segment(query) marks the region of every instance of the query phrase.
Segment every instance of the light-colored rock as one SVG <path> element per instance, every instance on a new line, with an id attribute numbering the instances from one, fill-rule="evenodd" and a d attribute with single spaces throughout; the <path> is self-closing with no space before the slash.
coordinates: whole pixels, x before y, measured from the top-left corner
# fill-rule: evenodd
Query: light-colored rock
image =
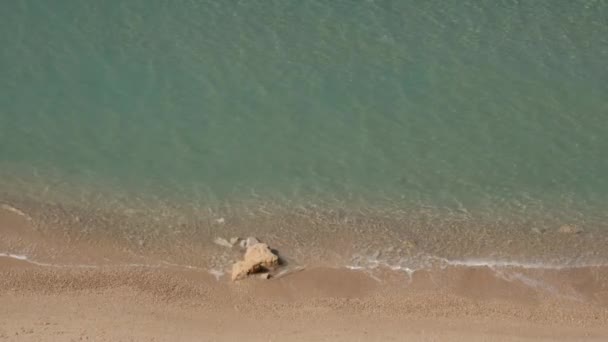
<path id="1" fill-rule="evenodd" d="M 566 234 L 578 234 L 583 232 L 584 231 L 580 228 L 574 225 L 562 225 L 558 230 L 559 233 Z"/>
<path id="2" fill-rule="evenodd" d="M 134 215 L 138 212 L 136 210 L 131 208 L 128 208 L 123 211 L 124 214 L 129 216 Z"/>
<path id="3" fill-rule="evenodd" d="M 223 224 L 225 223 L 225 219 L 222 217 L 219 218 L 214 221 L 219 224 Z"/>
<path id="4" fill-rule="evenodd" d="M 260 276 L 260 278 L 266 280 L 270 279 L 271 275 L 270 277 L 270 273 L 261 273 Z"/>
<path id="5" fill-rule="evenodd" d="M 415 241 L 407 239 L 404 239 L 402 243 L 403 247 L 407 248 L 408 249 L 413 249 L 417 247 L 417 243 Z"/>
<path id="6" fill-rule="evenodd" d="M 246 240 L 246 248 L 249 248 L 261 242 L 256 238 L 254 237 L 248 237 Z"/>
<path id="7" fill-rule="evenodd" d="M 239 247 L 242 249 L 246 249 L 247 247 L 247 240 L 241 240 L 239 243 Z"/>
<path id="8" fill-rule="evenodd" d="M 232 244 L 224 238 L 218 237 L 216 239 L 215 237 L 214 243 L 218 245 L 223 247 L 232 248 Z"/>
<path id="9" fill-rule="evenodd" d="M 543 234 L 545 231 L 546 230 L 541 228 L 535 227 L 531 229 L 532 232 L 536 234 Z"/>
<path id="10" fill-rule="evenodd" d="M 232 272 L 231 277 L 232 281 L 234 281 L 242 279 L 246 277 L 251 273 L 252 273 L 256 270 L 253 270 L 252 265 L 249 264 L 244 261 L 239 261 L 235 263 L 234 263 L 232 267 Z"/>
<path id="11" fill-rule="evenodd" d="M 277 255 L 273 253 L 267 244 L 258 242 L 258 243 L 248 248 L 245 254 L 244 259 L 233 264 L 232 273 L 232 281 L 242 279 L 251 274 L 260 272 L 261 271 L 273 269 L 279 265 L 279 259 Z"/>
<path id="12" fill-rule="evenodd" d="M 230 241 L 229 241 L 232 246 L 233 246 L 238 243 L 241 239 L 238 237 L 234 237 L 230 238 Z"/>
<path id="13" fill-rule="evenodd" d="M 273 253 L 268 245 L 264 243 L 257 243 L 247 249 L 244 258 L 245 261 L 249 261 L 253 263 L 257 263 L 261 264 L 264 268 L 272 268 L 278 265 L 279 259 L 277 255 Z"/>

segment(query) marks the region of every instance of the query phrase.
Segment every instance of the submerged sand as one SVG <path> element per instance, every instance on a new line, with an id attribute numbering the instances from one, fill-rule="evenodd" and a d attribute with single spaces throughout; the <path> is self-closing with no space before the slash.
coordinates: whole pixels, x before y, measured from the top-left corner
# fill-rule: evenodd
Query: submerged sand
<path id="1" fill-rule="evenodd" d="M 602 341 L 608 339 L 608 267 L 594 265 L 569 269 L 543 270 L 516 269 L 504 274 L 488 266 L 460 265 L 422 270 L 409 274 L 380 267 L 374 270 L 359 270 L 311 265 L 277 279 L 263 280 L 255 277 L 232 283 L 227 275 L 218 278 L 207 269 L 180 265 L 135 263 L 138 259 L 116 247 L 110 248 L 102 241 L 70 239 L 68 249 L 36 226 L 37 217 L 0 207 L 0 229 L 2 244 L 15 249 L 0 252 L 0 314 L 0 338 L 8 341 L 77 340 L 113 341 L 233 341 L 239 339 L 255 341 L 371 341 L 410 340 L 433 341 L 525 341 L 529 340 Z M 16 250 L 40 254 L 36 244 L 45 244 L 45 250 L 72 251 L 72 260 L 77 254 L 80 263 L 53 262 L 15 253 Z M 91 260 L 124 260 L 123 264 L 99 262 L 93 265 Z"/>

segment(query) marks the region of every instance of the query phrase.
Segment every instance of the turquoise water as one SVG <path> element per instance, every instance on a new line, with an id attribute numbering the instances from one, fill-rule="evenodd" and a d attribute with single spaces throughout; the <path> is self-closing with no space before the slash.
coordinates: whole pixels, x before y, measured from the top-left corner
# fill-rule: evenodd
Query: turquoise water
<path id="1" fill-rule="evenodd" d="M 608 193 L 608 3 L 604 1 L 197 1 L 45 1 L 23 0 L 0 3 L 0 162 L 7 190 L 33 177 L 49 177 L 49 184 L 70 183 L 94 189 L 96 184 L 162 197 L 195 196 L 213 199 L 256 197 L 357 199 L 373 203 L 387 200 L 430 205 L 474 208 L 480 206 L 507 207 L 528 201 L 549 211 L 573 204 L 595 211 L 604 209 Z"/>

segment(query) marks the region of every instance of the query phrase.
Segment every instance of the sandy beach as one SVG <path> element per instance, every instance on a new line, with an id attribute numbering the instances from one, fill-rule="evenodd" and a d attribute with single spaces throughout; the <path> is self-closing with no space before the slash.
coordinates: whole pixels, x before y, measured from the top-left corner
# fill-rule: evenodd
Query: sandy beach
<path id="1" fill-rule="evenodd" d="M 45 264 L 3 251 L 0 258 L 0 339 L 10 341 L 233 341 L 239 339 L 255 341 L 402 341 L 526 341 L 530 340 L 603 341 L 608 337 L 608 293 L 605 280 L 608 270 L 599 266 L 551 275 L 555 283 L 577 291 L 578 296 L 555 295 L 535 288 L 523 282 L 499 277 L 489 267 L 461 267 L 416 272 L 409 277 L 403 273 L 386 270 L 371 272 L 325 267 L 310 267 L 276 279 L 265 280 L 255 277 L 232 283 L 227 276 L 217 277 L 210 273 L 175 267 L 140 267 L 134 265 L 86 267 Z M 29 217 L 23 213 L 4 207 L 0 212 L 0 229 L 3 244 L 16 245 L 40 238 Z M 569 292 L 554 288 L 561 294 Z"/>
<path id="2" fill-rule="evenodd" d="M 241 339 L 256 341 L 371 341 L 409 340 L 432 341 L 526 341 L 530 340 L 603 341 L 608 337 L 608 312 L 606 308 L 577 303 L 542 300 L 521 292 L 505 298 L 497 291 L 496 296 L 438 292 L 410 289 L 393 284 L 383 284 L 359 272 L 330 269 L 307 270 L 281 279 L 266 281 L 252 278 L 238 283 L 218 282 L 213 277 L 185 272 L 132 270 L 93 271 L 51 270 L 3 259 L 1 264 L 0 297 L 0 338 L 9 341 L 63 341 L 84 340 L 107 341 L 230 341 Z"/>
<path id="3" fill-rule="evenodd" d="M 20 341 L 608 341 L 608 11 L 608 0 L 463 1 L 349 0 L 201 1 L 54 1 L 0 0 L 0 341 Z"/>

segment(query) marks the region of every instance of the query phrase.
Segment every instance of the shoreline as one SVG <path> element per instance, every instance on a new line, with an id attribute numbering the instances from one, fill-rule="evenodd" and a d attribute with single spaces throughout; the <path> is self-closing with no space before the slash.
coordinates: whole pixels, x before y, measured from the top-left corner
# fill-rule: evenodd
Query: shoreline
<path id="1" fill-rule="evenodd" d="M 479 258 L 444 259 L 433 257 L 421 260 L 419 269 L 399 268 L 378 258 L 391 253 L 388 249 L 348 260 L 349 264 L 325 257 L 349 244 L 354 240 L 327 239 L 315 248 L 328 252 L 311 261 L 296 253 L 288 254 L 286 269 L 300 270 L 275 279 L 265 280 L 254 277 L 231 283 L 228 274 L 220 275 L 242 252 L 208 243 L 196 246 L 181 239 L 168 241 L 178 243 L 169 250 L 117 241 L 112 234 L 85 234 L 70 227 L 87 229 L 91 224 L 116 222 L 94 212 L 87 215 L 65 212 L 60 215 L 0 203 L 0 286 L 0 340 L 32 341 L 54 339 L 132 340 L 136 341 L 209 340 L 231 341 L 236 339 L 305 341 L 312 340 L 389 340 L 522 341 L 538 339 L 572 341 L 606 339 L 608 333 L 608 265 L 588 263 L 548 265 Z M 579 249 L 590 238 L 580 234 L 558 235 L 545 235 Z M 225 237 L 230 231 L 229 224 L 222 224 L 212 231 L 204 231 L 207 242 L 221 230 Z M 276 235 L 270 235 L 271 246 L 289 253 L 288 244 Z M 420 246 L 402 245 L 405 253 Z M 411 252 L 409 261 L 418 257 Z"/>
<path id="2" fill-rule="evenodd" d="M 608 265 L 608 251 L 604 247 L 608 242 L 608 227 L 605 222 L 597 226 L 575 216 L 572 220 L 552 219 L 548 212 L 538 217 L 496 217 L 492 219 L 471 213 L 443 213 L 420 208 L 420 211 L 370 212 L 349 211 L 345 209 L 314 207 L 309 208 L 297 207 L 274 208 L 252 207 L 232 208 L 217 212 L 195 207 L 184 210 L 164 205 L 145 211 L 89 206 L 77 206 L 39 201 L 0 198 L 0 232 L 10 238 L 0 242 L 0 252 L 26 255 L 42 262 L 76 263 L 83 260 L 94 262 L 103 258 L 124 261 L 152 257 L 158 257 L 169 262 L 200 266 L 200 260 L 222 259 L 214 267 L 225 266 L 235 256 L 213 243 L 218 237 L 227 240 L 233 237 L 256 236 L 268 242 L 290 260 L 320 266 L 341 266 L 364 267 L 380 264 L 389 267 L 418 268 L 434 258 L 449 265 L 455 263 L 511 264 L 517 266 L 537 265 L 547 268 L 599 265 Z M 568 228 L 572 231 L 564 234 L 561 228 Z M 3 222 L 11 223 L 9 227 L 2 227 Z M 53 255 L 46 253 L 52 249 Z"/>

